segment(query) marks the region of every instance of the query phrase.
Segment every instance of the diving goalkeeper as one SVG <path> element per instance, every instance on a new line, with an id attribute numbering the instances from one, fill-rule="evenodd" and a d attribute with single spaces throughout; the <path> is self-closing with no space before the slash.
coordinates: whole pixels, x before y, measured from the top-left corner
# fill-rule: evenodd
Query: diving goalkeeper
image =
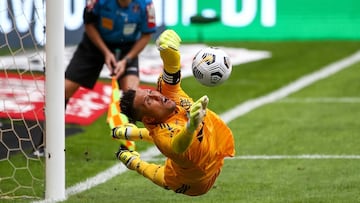
<path id="1" fill-rule="evenodd" d="M 208 97 L 204 96 L 194 102 L 181 88 L 180 54 L 179 49 L 181 38 L 172 30 L 166 30 L 159 37 L 156 42 L 164 67 L 163 71 L 158 80 L 157 91 L 141 89 L 131 89 L 123 93 L 121 100 L 121 111 L 128 116 L 129 120 L 140 121 L 144 124 L 145 128 L 138 128 L 133 123 L 112 129 L 112 138 L 134 140 L 144 140 L 153 142 L 163 155 L 167 157 L 164 165 L 158 165 L 141 160 L 140 156 L 137 152 L 120 149 L 116 154 L 117 158 L 131 170 L 135 170 L 161 187 L 180 193 L 191 196 L 203 195 L 211 189 L 223 166 L 225 157 L 231 157 L 235 155 L 233 135 L 231 131 L 223 121 L 212 111 L 207 109 Z"/>

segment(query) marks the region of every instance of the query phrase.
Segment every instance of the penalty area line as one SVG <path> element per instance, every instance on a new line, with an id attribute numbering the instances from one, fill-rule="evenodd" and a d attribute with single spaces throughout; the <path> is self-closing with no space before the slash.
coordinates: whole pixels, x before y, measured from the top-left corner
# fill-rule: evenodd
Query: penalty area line
<path id="1" fill-rule="evenodd" d="M 285 97 L 317 81 L 325 78 L 360 61 L 360 51 L 358 51 L 353 54 L 345 58 L 328 65 L 313 73 L 306 75 L 295 81 L 265 96 L 250 100 L 236 106 L 230 110 L 220 115 L 224 122 L 228 123 L 237 118 L 259 107 L 272 102 L 276 101 Z M 71 195 L 77 194 L 100 184 L 105 182 L 114 177 L 126 171 L 126 168 L 122 165 L 116 164 L 116 165 L 102 172 L 95 176 L 77 184 L 65 190 L 66 195 L 66 199 Z M 152 147 L 146 151 L 139 153 L 145 158 L 152 159 L 161 154 L 156 147 Z M 47 199 L 37 202 L 55 202 L 58 200 L 52 200 Z"/>

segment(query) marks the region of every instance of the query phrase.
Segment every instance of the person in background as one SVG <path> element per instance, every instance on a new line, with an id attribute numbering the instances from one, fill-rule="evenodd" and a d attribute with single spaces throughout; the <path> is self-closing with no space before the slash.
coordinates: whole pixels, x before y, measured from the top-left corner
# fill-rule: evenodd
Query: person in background
<path id="1" fill-rule="evenodd" d="M 128 116 L 129 120 L 140 121 L 144 124 L 145 128 L 139 128 L 131 123 L 113 128 L 111 134 L 113 138 L 133 140 L 141 140 L 153 142 L 162 154 L 167 157 L 164 165 L 153 164 L 142 160 L 138 152 L 119 148 L 116 157 L 130 169 L 136 171 L 156 184 L 166 189 L 172 190 L 177 193 L 193 196 L 203 195 L 211 189 L 221 171 L 225 157 L 232 157 L 235 153 L 233 134 L 229 127 L 225 124 L 217 114 L 207 108 L 208 97 L 204 96 L 194 102 L 183 90 L 180 85 L 181 81 L 180 56 L 179 48 L 181 39 L 174 30 L 165 30 L 156 41 L 164 67 L 163 71 L 159 78 L 156 91 L 137 88 L 128 90 L 124 92 L 120 103 L 122 112 Z"/>
<path id="2" fill-rule="evenodd" d="M 99 77 L 104 64 L 105 64 L 115 78 L 116 77 L 121 90 L 126 90 L 130 88 L 137 88 L 140 82 L 139 75 L 139 55 L 149 42 L 156 31 L 155 12 L 152 0 L 88 0 L 84 12 L 83 17 L 85 29 L 82 40 L 78 46 L 65 72 L 65 109 L 70 99 L 80 86 L 85 88 L 92 89 Z"/>

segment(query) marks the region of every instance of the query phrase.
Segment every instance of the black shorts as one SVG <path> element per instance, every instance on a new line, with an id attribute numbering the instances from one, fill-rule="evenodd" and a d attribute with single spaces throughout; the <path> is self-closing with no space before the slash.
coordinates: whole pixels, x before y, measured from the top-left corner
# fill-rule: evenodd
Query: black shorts
<path id="1" fill-rule="evenodd" d="M 76 50 L 72 58 L 69 63 L 65 72 L 65 78 L 72 81 L 77 83 L 86 88 L 92 89 L 96 82 L 99 77 L 104 65 L 105 59 L 103 55 L 100 51 L 91 41 L 85 33 L 83 38 Z M 121 54 L 120 59 L 122 59 L 130 50 L 135 43 L 126 43 L 124 44 L 114 44 L 108 45 L 109 49 L 114 53 L 116 49 L 121 49 Z M 138 57 L 136 57 L 130 63 L 126 65 L 126 69 L 124 75 L 120 76 L 123 77 L 126 75 L 135 75 L 139 76 L 139 66 Z"/>

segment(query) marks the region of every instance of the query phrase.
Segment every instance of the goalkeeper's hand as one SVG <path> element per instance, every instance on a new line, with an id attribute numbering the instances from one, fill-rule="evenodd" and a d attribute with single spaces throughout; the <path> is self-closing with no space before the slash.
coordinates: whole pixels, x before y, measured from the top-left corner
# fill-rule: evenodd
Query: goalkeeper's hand
<path id="1" fill-rule="evenodd" d="M 199 125 L 203 120 L 204 117 L 206 113 L 207 106 L 209 101 L 208 97 L 206 95 L 198 99 L 195 103 L 194 102 L 190 108 L 189 116 L 189 120 L 187 126 L 187 130 L 191 132 L 194 132 Z"/>
<path id="2" fill-rule="evenodd" d="M 194 132 L 202 122 L 204 117 L 205 116 L 208 103 L 209 100 L 207 96 L 205 95 L 195 102 L 192 105 L 188 114 L 188 121 L 187 125 L 185 129 L 179 133 L 175 135 L 171 141 L 171 146 L 174 152 L 177 153 L 182 153 L 186 151 L 191 144 L 194 138 Z"/>
<path id="3" fill-rule="evenodd" d="M 163 32 L 156 41 L 156 45 L 159 51 L 160 51 L 160 55 L 163 61 L 165 71 L 169 73 L 175 73 L 179 71 L 180 69 L 180 55 L 179 48 L 181 40 L 181 39 L 174 30 L 172 30 L 168 29 Z"/>
<path id="4" fill-rule="evenodd" d="M 131 123 L 127 123 L 120 126 L 113 128 L 111 134 L 114 139 L 121 139 L 130 140 L 130 137 L 132 128 L 137 128 L 137 126 Z"/>

